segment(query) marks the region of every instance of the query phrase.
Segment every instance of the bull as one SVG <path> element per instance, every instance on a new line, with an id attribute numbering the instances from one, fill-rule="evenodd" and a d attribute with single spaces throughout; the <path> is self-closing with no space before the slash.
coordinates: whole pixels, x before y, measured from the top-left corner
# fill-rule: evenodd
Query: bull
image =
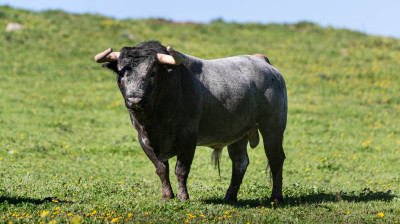
<path id="1" fill-rule="evenodd" d="M 230 184 L 223 200 L 236 201 L 239 189 L 249 162 L 247 151 L 247 143 L 253 148 L 259 144 L 259 133 L 262 134 L 265 153 L 267 157 L 273 182 L 271 201 L 283 201 L 282 186 L 282 171 L 285 155 L 282 144 L 287 118 L 287 96 L 285 82 L 278 70 L 273 67 L 265 56 L 259 54 L 238 56 L 211 60 L 204 60 L 174 50 L 170 47 L 165 47 L 157 41 L 147 41 L 132 47 L 124 47 L 118 52 L 113 52 L 111 48 L 95 56 L 96 61 L 117 74 L 117 82 L 133 125 L 138 133 L 138 140 L 145 153 L 154 165 L 162 185 L 162 199 L 175 198 L 170 184 L 168 159 L 177 155 L 175 174 L 179 184 L 177 197 L 183 201 L 189 199 L 187 188 L 187 180 L 195 152 L 196 146 L 206 146 L 214 149 L 213 154 L 214 160 L 218 165 L 222 149 L 227 145 L 229 157 L 232 161 L 232 174 Z"/>

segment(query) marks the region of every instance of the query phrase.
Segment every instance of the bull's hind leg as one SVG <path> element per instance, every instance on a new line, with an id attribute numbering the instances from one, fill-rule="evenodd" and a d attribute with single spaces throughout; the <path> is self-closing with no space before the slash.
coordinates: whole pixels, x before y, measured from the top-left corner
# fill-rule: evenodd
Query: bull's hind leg
<path id="1" fill-rule="evenodd" d="M 228 146 L 228 150 L 229 156 L 232 161 L 232 175 L 230 185 L 225 196 L 224 200 L 231 201 L 237 201 L 237 195 L 249 162 L 249 159 L 247 153 L 247 144 L 248 140 L 247 136 L 234 143 Z"/>
<path id="2" fill-rule="evenodd" d="M 273 187 L 271 197 L 271 201 L 276 202 L 283 202 L 282 183 L 282 173 L 283 165 L 285 158 L 285 154 L 283 150 L 282 144 L 283 138 L 283 132 L 282 128 L 274 126 L 270 126 L 268 127 L 260 127 L 260 131 L 262 135 L 264 143 L 264 147 L 265 151 L 271 171 L 273 180 Z"/>

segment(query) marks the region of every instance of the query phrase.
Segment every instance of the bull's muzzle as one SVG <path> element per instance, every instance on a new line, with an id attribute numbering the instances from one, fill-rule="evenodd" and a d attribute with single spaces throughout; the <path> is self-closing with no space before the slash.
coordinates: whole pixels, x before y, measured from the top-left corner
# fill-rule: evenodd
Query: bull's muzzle
<path id="1" fill-rule="evenodd" d="M 126 98 L 126 106 L 129 108 L 140 108 L 142 105 L 144 101 L 143 100 L 141 97 L 129 97 L 131 98 Z"/>

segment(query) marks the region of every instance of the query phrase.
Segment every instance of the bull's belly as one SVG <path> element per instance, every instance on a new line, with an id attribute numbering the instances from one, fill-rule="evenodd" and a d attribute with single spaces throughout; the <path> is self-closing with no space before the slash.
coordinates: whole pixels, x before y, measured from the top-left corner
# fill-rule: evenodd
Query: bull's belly
<path id="1" fill-rule="evenodd" d="M 223 129 L 217 128 L 205 130 L 200 130 L 198 134 L 197 143 L 198 146 L 206 146 L 210 147 L 219 146 L 223 147 L 231 144 L 237 141 L 247 134 L 257 126 L 254 124 L 250 124 L 236 129 L 228 128 Z"/>
<path id="2" fill-rule="evenodd" d="M 209 113 L 203 113 L 198 128 L 197 145 L 202 146 L 226 146 L 236 142 L 257 126 L 257 112 L 254 101 L 245 99 L 230 104 L 230 108 L 224 106 L 216 107 L 207 111 Z"/>

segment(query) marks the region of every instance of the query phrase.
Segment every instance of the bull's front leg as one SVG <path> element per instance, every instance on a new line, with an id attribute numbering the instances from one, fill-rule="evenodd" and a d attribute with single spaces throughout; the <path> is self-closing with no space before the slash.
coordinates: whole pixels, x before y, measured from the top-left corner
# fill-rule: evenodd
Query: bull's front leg
<path id="1" fill-rule="evenodd" d="M 147 156 L 152 162 L 154 165 L 156 169 L 156 173 L 159 177 L 162 184 L 162 197 L 165 201 L 165 199 L 170 199 L 174 198 L 174 194 L 171 187 L 169 176 L 169 168 L 168 159 L 167 161 L 163 163 L 159 161 L 150 143 L 147 132 L 143 129 L 145 128 L 139 124 L 134 116 L 132 111 L 128 110 L 130 115 L 131 121 L 133 125 L 138 132 L 138 139 L 141 146 Z"/>
<path id="2" fill-rule="evenodd" d="M 176 166 L 175 169 L 175 174 L 179 184 L 179 191 L 177 196 L 180 200 L 184 201 L 190 198 L 187 189 L 187 179 L 190 171 L 190 167 L 193 159 L 194 154 L 194 150 L 190 150 L 190 152 L 186 153 L 189 155 L 179 157 L 178 155 Z"/>
<path id="3" fill-rule="evenodd" d="M 187 189 L 187 180 L 195 152 L 196 144 L 196 135 L 185 135 L 186 137 L 182 139 L 181 147 L 178 148 L 177 155 L 177 161 L 175 169 L 175 174 L 179 184 L 179 191 L 177 196 L 180 200 L 184 201 L 189 199 L 189 195 Z"/>
<path id="4" fill-rule="evenodd" d="M 174 194 L 171 187 L 169 176 L 169 165 L 167 160 L 166 162 L 159 164 L 158 163 L 158 168 L 156 165 L 156 172 L 160 179 L 162 184 L 162 198 L 165 199 L 170 199 L 174 198 Z"/>
<path id="5" fill-rule="evenodd" d="M 170 199 L 174 198 L 174 194 L 171 187 L 169 176 L 169 165 L 168 161 L 167 161 L 163 163 L 159 161 L 154 152 L 152 148 L 147 145 L 142 143 L 142 141 L 140 141 L 143 149 L 145 153 L 152 162 L 154 165 L 156 169 L 156 173 L 159 177 L 161 181 L 162 185 L 162 197 L 165 201 L 165 199 Z"/>

